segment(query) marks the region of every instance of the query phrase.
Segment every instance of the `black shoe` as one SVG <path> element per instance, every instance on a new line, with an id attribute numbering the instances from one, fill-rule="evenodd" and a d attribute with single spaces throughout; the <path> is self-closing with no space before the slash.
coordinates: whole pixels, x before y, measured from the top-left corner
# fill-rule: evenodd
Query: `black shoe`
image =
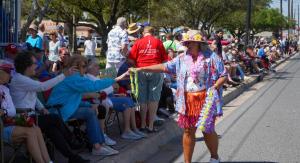
<path id="1" fill-rule="evenodd" d="M 90 160 L 86 160 L 81 157 L 82 156 L 77 155 L 73 156 L 71 159 L 70 157 L 68 163 L 90 163 Z"/>
<path id="2" fill-rule="evenodd" d="M 147 133 L 148 129 L 147 131 L 147 128 L 140 128 L 139 130 L 144 133 Z"/>

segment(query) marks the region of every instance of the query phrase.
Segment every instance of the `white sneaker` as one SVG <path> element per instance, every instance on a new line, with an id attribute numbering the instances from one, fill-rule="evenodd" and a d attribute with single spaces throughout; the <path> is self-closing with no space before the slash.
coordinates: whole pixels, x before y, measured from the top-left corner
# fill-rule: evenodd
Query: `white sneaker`
<path id="1" fill-rule="evenodd" d="M 244 81 L 246 81 L 250 79 L 252 77 L 246 76 L 244 76 Z"/>
<path id="2" fill-rule="evenodd" d="M 220 158 L 218 159 L 211 158 L 210 161 L 210 163 L 220 163 Z"/>
<path id="3" fill-rule="evenodd" d="M 101 146 L 112 152 L 114 155 L 119 154 L 119 151 L 118 151 L 114 149 L 109 146 L 105 145 Z"/>
<path id="4" fill-rule="evenodd" d="M 133 131 L 135 134 L 141 136 L 141 138 L 145 138 L 148 137 L 147 134 L 144 133 L 138 130 Z"/>
<path id="5" fill-rule="evenodd" d="M 92 150 L 92 154 L 98 156 L 109 156 L 119 154 L 119 152 L 113 149 L 108 146 L 103 146 L 105 145 L 101 146 L 101 148 L 97 150 L 93 148 Z"/>
<path id="6" fill-rule="evenodd" d="M 141 139 L 142 137 L 138 135 L 131 131 L 129 132 L 124 132 L 121 137 L 124 139 L 135 140 Z"/>
<path id="7" fill-rule="evenodd" d="M 116 141 L 115 141 L 107 136 L 107 134 L 104 134 L 105 144 L 110 146 L 115 145 L 116 145 Z"/>

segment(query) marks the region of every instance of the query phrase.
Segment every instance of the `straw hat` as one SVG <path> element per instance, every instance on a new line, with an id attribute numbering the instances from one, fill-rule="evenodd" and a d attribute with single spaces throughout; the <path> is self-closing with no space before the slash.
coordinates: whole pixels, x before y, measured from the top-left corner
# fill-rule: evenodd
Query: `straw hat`
<path id="1" fill-rule="evenodd" d="M 38 28 L 35 24 L 31 24 L 29 27 L 29 29 L 31 29 L 37 32 L 38 32 Z"/>
<path id="2" fill-rule="evenodd" d="M 183 36 L 182 41 L 182 43 L 193 42 L 206 43 L 206 38 L 202 36 L 198 30 L 190 30 L 186 33 L 183 33 L 182 36 Z"/>
<path id="3" fill-rule="evenodd" d="M 138 23 L 131 23 L 128 28 L 127 30 L 128 34 L 132 34 L 137 32 L 142 28 L 136 24 Z"/>

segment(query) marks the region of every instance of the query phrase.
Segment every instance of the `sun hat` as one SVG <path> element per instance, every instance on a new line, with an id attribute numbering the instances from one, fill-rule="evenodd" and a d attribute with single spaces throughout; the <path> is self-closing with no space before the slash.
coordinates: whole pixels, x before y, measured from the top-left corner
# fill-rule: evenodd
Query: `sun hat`
<path id="1" fill-rule="evenodd" d="M 135 33 L 141 29 L 141 27 L 136 24 L 138 23 L 131 23 L 128 28 L 127 30 L 128 34 L 132 34 Z"/>
<path id="2" fill-rule="evenodd" d="M 194 42 L 205 43 L 206 43 L 206 38 L 202 36 L 198 30 L 190 30 L 186 33 L 183 33 L 182 36 L 182 43 Z"/>
<path id="3" fill-rule="evenodd" d="M 8 44 L 5 48 L 5 52 L 11 54 L 15 54 L 13 55 L 17 54 L 18 50 L 17 46 L 14 44 Z"/>
<path id="4" fill-rule="evenodd" d="M 31 24 L 29 27 L 29 29 L 31 29 L 37 32 L 38 32 L 38 28 L 35 24 Z"/>

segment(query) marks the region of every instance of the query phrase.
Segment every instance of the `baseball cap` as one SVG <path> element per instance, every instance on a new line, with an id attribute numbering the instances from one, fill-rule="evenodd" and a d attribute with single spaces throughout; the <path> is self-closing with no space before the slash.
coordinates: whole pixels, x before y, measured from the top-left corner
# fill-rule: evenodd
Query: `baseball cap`
<path id="1" fill-rule="evenodd" d="M 5 48 L 5 52 L 8 53 L 13 54 L 17 54 L 18 50 L 17 46 L 14 44 L 8 44 Z"/>
<path id="2" fill-rule="evenodd" d="M 4 64 L 0 65 L 0 70 L 2 70 L 9 74 L 11 74 L 11 70 L 13 70 L 13 67 L 9 64 Z"/>

